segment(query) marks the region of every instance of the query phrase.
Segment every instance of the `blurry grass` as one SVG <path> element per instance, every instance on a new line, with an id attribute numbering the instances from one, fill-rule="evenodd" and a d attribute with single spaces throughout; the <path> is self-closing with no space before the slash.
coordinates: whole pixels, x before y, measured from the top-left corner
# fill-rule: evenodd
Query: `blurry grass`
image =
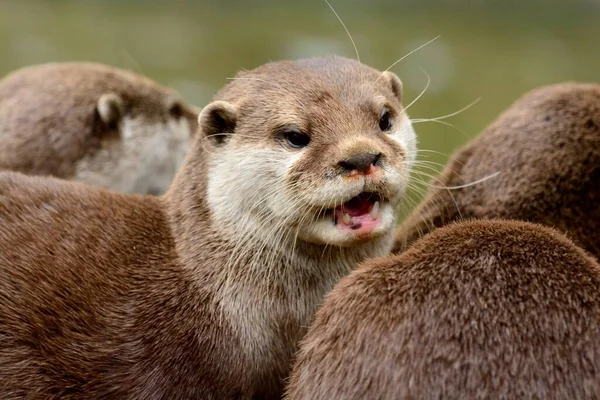
<path id="1" fill-rule="evenodd" d="M 421 147 L 441 153 L 423 153 L 423 158 L 441 165 L 453 151 L 479 132 L 516 98 L 534 87 L 567 80 L 600 81 L 600 7 L 599 1 L 557 1 L 553 0 L 523 1 L 358 1 L 330 0 L 354 36 L 363 62 L 383 70 L 406 53 L 438 35 L 439 39 L 392 68 L 404 82 L 406 103 L 412 101 L 427 83 L 421 67 L 431 76 L 431 87 L 411 108 L 409 114 L 414 118 L 429 118 L 451 113 L 481 97 L 480 102 L 459 115 L 445 120 L 464 132 L 436 123 L 415 124 Z M 189 101 L 201 106 L 241 68 L 252 68 L 271 60 L 303 57 L 331 53 L 354 57 L 354 51 L 341 26 L 323 0 L 293 1 L 66 1 L 0 0 L 0 76 L 25 65 L 51 61 L 90 60 L 135 70 L 179 91 Z M 420 196 L 413 192 L 410 196 L 416 202 Z"/>

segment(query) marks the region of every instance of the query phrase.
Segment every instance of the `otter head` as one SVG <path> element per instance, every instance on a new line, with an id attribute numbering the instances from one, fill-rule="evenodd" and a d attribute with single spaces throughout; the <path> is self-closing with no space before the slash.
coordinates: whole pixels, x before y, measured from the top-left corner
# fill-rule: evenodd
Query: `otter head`
<path id="1" fill-rule="evenodd" d="M 395 210 L 406 189 L 416 150 L 416 138 L 411 123 L 402 106 L 402 83 L 392 72 L 381 73 L 356 61 L 338 57 L 328 57 L 270 63 L 249 72 L 241 73 L 217 95 L 216 100 L 204 108 L 199 118 L 200 131 L 206 139 L 204 144 L 208 161 L 208 202 L 213 216 L 220 225 L 250 235 L 264 235 L 269 240 L 294 242 L 298 239 L 314 244 L 346 247 L 390 236 L 395 226 Z"/>
<path id="2" fill-rule="evenodd" d="M 113 72 L 102 83 L 102 88 L 98 88 L 96 98 L 94 128 L 99 150 L 88 154 L 78 165 L 77 174 L 78 179 L 124 192 L 159 194 L 166 190 L 183 161 L 191 139 L 196 129 L 198 111 L 185 104 L 178 94 L 143 77 L 123 71 Z"/>

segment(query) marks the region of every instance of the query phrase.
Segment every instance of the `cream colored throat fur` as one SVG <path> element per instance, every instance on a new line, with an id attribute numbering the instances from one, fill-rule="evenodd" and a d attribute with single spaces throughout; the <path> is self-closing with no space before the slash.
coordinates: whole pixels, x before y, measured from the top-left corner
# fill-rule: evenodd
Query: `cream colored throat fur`
<path id="1" fill-rule="evenodd" d="M 221 312 L 221 318 L 226 320 L 240 336 L 240 340 L 249 364 L 285 371 L 288 365 L 270 364 L 292 359 L 297 344 L 301 339 L 325 296 L 341 278 L 347 275 L 363 260 L 389 254 L 393 241 L 393 230 L 386 235 L 373 241 L 350 248 L 331 246 L 319 246 L 296 240 L 291 234 L 273 232 L 269 242 L 263 242 L 263 235 L 251 234 L 243 238 L 236 235 L 237 243 L 220 278 L 217 305 Z M 263 231 L 270 228 L 262 226 Z"/>
<path id="2" fill-rule="evenodd" d="M 160 194 L 166 191 L 170 184 L 173 176 L 182 164 L 189 145 L 191 128 L 187 120 L 183 118 L 176 120 L 171 119 L 165 122 L 158 122 L 152 125 L 140 118 L 133 118 L 125 117 L 120 125 L 121 138 L 103 143 L 101 148 L 95 153 L 84 158 L 78 163 L 74 180 L 111 188 L 119 192 Z"/>

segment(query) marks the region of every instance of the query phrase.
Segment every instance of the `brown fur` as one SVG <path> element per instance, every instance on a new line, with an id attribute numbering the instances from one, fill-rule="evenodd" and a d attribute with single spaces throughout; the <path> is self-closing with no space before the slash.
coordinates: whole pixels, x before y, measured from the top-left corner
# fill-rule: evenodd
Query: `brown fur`
<path id="1" fill-rule="evenodd" d="M 155 399 L 279 398 L 296 346 L 326 292 L 358 262 L 390 252 L 395 225 L 371 238 L 345 238 L 345 247 L 313 243 L 298 237 L 295 226 L 323 208 L 304 201 L 299 190 L 288 195 L 267 190 L 262 186 L 280 178 L 276 158 L 310 157 L 316 169 L 339 160 L 311 155 L 334 153 L 330 147 L 361 138 L 385 152 L 381 168 L 397 174 L 406 172 L 402 148 L 378 129 L 378 116 L 368 112 L 369 100 L 376 95 L 388 102 L 400 123 L 399 80 L 348 59 L 330 57 L 318 60 L 269 64 L 243 76 L 262 80 L 268 87 L 246 85 L 251 80 L 236 80 L 202 111 L 199 135 L 166 196 L 158 198 L 119 194 L 70 182 L 11 173 L 0 174 L 0 386 L 0 398 Z M 285 123 L 312 123 L 312 145 L 302 150 L 287 149 L 272 131 L 286 114 Z M 381 188 L 389 197 L 391 210 L 400 199 L 405 180 L 378 171 L 373 177 L 362 179 L 358 188 Z M 264 221 L 266 207 L 253 214 L 254 207 L 275 199 L 275 206 L 303 210 L 284 233 L 273 229 L 283 226 L 277 218 Z M 346 179 L 326 168 L 318 181 L 316 171 L 288 168 L 283 178 L 304 184 L 306 178 L 326 188 Z M 242 182 L 213 181 L 214 175 L 232 167 L 230 178 L 235 179 L 249 167 L 258 178 L 249 190 Z M 321 90 L 327 101 L 320 119 L 315 119 L 302 93 Z M 215 215 L 238 201 L 232 225 L 218 222 Z M 244 153 L 230 163 L 226 156 L 238 150 Z M 345 125 L 363 130 L 335 129 L 335 122 Z M 328 201 L 344 201 L 335 189 Z M 267 149 L 274 158 L 265 160 L 260 152 Z M 252 200 L 253 208 L 243 208 L 245 198 Z M 350 181 L 338 187 L 344 190 L 356 184 Z M 381 175 L 398 182 L 380 183 Z M 289 76 L 293 76 L 295 85 L 287 85 Z M 257 229 L 245 228 L 254 220 Z"/>
<path id="2" fill-rule="evenodd" d="M 595 260 L 558 232 L 544 226 L 525 222 L 492 220 L 455 223 L 439 229 L 418 241 L 401 255 L 368 261 L 339 283 L 328 296 L 301 345 L 297 362 L 292 373 L 287 398 L 291 400 L 358 399 L 594 399 L 600 397 L 600 267 Z"/>
<path id="3" fill-rule="evenodd" d="M 87 168 L 102 174 L 104 170 L 115 170 L 115 166 L 97 165 L 116 162 L 115 158 L 131 158 L 131 166 L 127 170 L 135 169 L 135 161 L 147 156 L 134 152 L 142 143 L 126 149 L 123 154 L 116 154 L 118 143 L 126 141 L 123 123 L 127 119 L 138 121 L 133 130 L 142 131 L 133 140 L 145 141 L 159 132 L 149 131 L 152 125 L 186 119 L 193 133 L 197 128 L 197 111 L 185 104 L 175 92 L 163 87 L 149 79 L 131 72 L 99 64 L 74 63 L 50 63 L 23 68 L 10 74 L 0 81 L 0 168 L 36 175 L 47 175 L 67 179 L 77 179 L 78 169 Z M 110 96 L 103 120 L 99 108 L 102 95 Z M 122 186 L 110 181 L 101 185 L 121 191 Z M 104 149 L 114 156 L 96 157 Z M 97 184 L 90 178 L 85 176 L 77 180 Z"/>
<path id="4" fill-rule="evenodd" d="M 563 83 L 539 88 L 525 95 L 506 111 L 479 136 L 455 154 L 439 177 L 431 181 L 432 185 L 453 187 L 467 184 L 499 172 L 497 176 L 469 187 L 453 190 L 434 188 L 416 210 L 399 228 L 394 251 L 401 251 L 419 237 L 436 228 L 452 221 L 471 218 L 491 219 L 496 218 L 518 219 L 541 223 L 554 227 L 571 238 L 595 256 L 600 256 L 600 156 L 600 84 Z"/>

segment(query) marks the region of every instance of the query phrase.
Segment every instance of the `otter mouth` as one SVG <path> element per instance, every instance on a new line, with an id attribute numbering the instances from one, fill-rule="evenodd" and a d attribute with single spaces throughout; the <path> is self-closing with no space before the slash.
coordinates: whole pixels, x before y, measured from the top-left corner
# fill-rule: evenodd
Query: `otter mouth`
<path id="1" fill-rule="evenodd" d="M 354 197 L 341 205 L 333 209 L 327 210 L 327 214 L 332 215 L 334 224 L 340 229 L 345 231 L 349 231 L 358 236 L 366 235 L 370 233 L 380 225 L 381 207 L 382 203 L 385 202 L 385 198 L 379 194 L 371 192 L 361 192 L 358 196 Z"/>

